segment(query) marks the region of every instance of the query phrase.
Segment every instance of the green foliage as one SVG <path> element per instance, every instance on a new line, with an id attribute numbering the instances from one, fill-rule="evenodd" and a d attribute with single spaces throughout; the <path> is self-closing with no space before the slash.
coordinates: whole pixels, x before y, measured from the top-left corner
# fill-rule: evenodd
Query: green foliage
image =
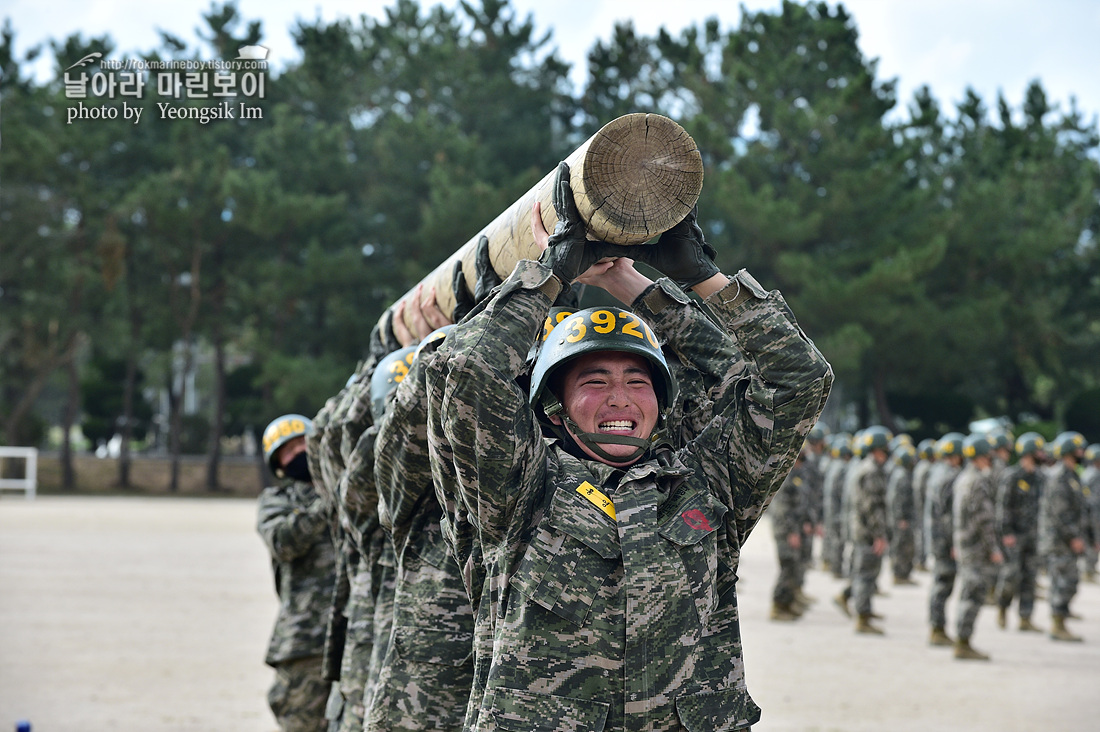
<path id="1" fill-rule="evenodd" d="M 83 417 L 81 421 L 81 431 L 92 444 L 108 441 L 114 434 L 120 432 L 124 418 L 123 391 L 126 375 L 126 364 L 124 360 L 110 357 L 97 356 L 84 368 L 80 384 Z M 153 413 L 152 407 L 140 396 L 144 378 L 139 371 L 137 378 L 137 396 L 133 411 L 132 440 L 144 441 Z"/>
<path id="2" fill-rule="evenodd" d="M 1068 406 L 1065 417 L 1066 428 L 1081 432 L 1090 443 L 1100 442 L 1100 388 L 1094 388 L 1079 393 Z"/>

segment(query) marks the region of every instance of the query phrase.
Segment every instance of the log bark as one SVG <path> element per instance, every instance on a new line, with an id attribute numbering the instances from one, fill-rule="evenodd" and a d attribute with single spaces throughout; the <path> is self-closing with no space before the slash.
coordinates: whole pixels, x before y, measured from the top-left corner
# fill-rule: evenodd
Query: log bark
<path id="1" fill-rule="evenodd" d="M 579 213 L 587 225 L 590 238 L 625 245 L 642 244 L 678 224 L 693 208 L 702 189 L 703 163 L 695 142 L 679 124 L 662 115 L 635 113 L 612 120 L 565 159 L 570 166 L 570 182 Z M 558 219 L 550 198 L 555 174 L 553 170 L 419 283 L 435 289 L 437 304 L 444 313 L 451 317 L 456 303 L 451 281 L 455 262 L 461 258 L 468 291 L 473 292 L 476 246 L 482 234 L 488 238 L 491 263 L 499 276 L 506 279 L 519 260 L 539 257 L 533 238 L 530 217 L 535 201 L 540 201 L 543 224 L 551 233 Z M 411 316 L 406 313 L 406 324 L 412 329 Z M 404 297 L 411 296 L 415 286 Z"/>

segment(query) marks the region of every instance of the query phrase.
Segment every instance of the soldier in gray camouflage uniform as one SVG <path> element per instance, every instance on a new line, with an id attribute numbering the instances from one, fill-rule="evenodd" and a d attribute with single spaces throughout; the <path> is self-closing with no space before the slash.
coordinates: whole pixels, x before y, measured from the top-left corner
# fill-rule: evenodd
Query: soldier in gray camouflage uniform
<path id="1" fill-rule="evenodd" d="M 799 583 L 799 565 L 803 557 L 801 550 L 804 535 L 802 530 L 803 520 L 803 485 L 807 478 L 805 448 L 798 456 L 791 471 L 776 494 L 769 508 L 773 532 L 777 547 L 779 573 L 773 592 L 771 619 L 778 621 L 792 621 L 798 619 L 802 613 L 802 607 L 796 604 L 796 593 Z"/>
<path id="2" fill-rule="evenodd" d="M 780 485 L 827 397 L 832 375 L 827 363 L 797 327 L 779 293 L 765 291 L 745 272 L 726 278 L 705 256 L 693 215 L 662 237 L 660 249 L 632 248 L 634 255 L 696 290 L 734 338 L 714 325 L 670 279 L 651 283 L 622 258 L 598 264 L 571 199 L 565 166 L 560 166 L 553 196 L 561 223 L 540 262 L 522 261 L 486 308 L 455 328 L 428 367 L 430 444 L 435 475 L 458 480 L 446 493 L 459 497 L 481 551 L 482 600 L 491 640 L 491 664 L 474 729 L 615 730 L 742 729 L 757 721 L 760 712 L 745 690 L 734 587 L 740 547 Z M 711 399 L 709 424 L 694 441 L 668 449 L 651 439 L 676 389 L 648 320 L 687 366 L 702 375 Z M 638 315 L 611 308 L 590 309 L 565 319 L 551 334 L 536 363 L 529 397 L 515 386 L 532 342 L 561 288 L 583 275 L 637 309 Z M 531 222 L 538 244 L 546 243 L 536 205 Z M 557 432 L 554 443 L 544 441 L 540 424 Z"/>
<path id="3" fill-rule="evenodd" d="M 887 545 L 886 480 L 884 469 L 887 459 L 891 433 L 884 427 L 876 425 L 863 430 L 858 436 L 861 459 L 848 473 L 846 483 L 850 496 L 849 534 L 852 547 L 852 571 L 850 592 L 857 615 L 856 631 L 865 634 L 883 635 L 883 631 L 872 623 L 872 601 Z"/>
<path id="4" fill-rule="evenodd" d="M 336 681 L 326 715 L 334 732 L 361 732 L 363 719 L 365 691 L 374 647 L 376 601 L 386 560 L 384 553 L 384 538 L 378 524 L 372 491 L 348 493 L 347 469 L 352 460 L 352 452 L 359 437 L 373 425 L 370 409 L 372 378 L 377 367 L 404 344 L 417 340 L 403 324 L 404 300 L 385 313 L 370 335 L 368 355 L 339 394 L 328 402 L 318 417 L 324 424 L 323 435 L 310 441 L 310 459 L 325 476 L 323 496 L 334 504 L 338 521 L 337 532 L 338 569 L 342 571 L 333 599 L 333 620 L 326 638 L 325 661 L 326 677 Z M 414 325 L 427 333 L 431 325 L 414 321 Z"/>
<path id="5" fill-rule="evenodd" d="M 891 453 L 891 461 L 894 467 L 889 475 L 886 492 L 886 503 L 888 519 L 891 563 L 894 585 L 910 585 L 915 584 L 910 577 L 913 568 L 914 552 L 914 534 L 917 523 L 912 484 L 912 472 L 916 457 L 916 449 L 910 444 L 903 443 L 898 445 Z"/>
<path id="6" fill-rule="evenodd" d="M 319 732 L 328 728 L 324 715 L 330 684 L 323 678 L 322 655 L 335 577 L 335 558 L 330 529 L 330 508 L 319 496 L 312 483 L 305 453 L 305 437 L 312 428 L 309 418 L 291 414 L 276 419 L 264 430 L 263 443 L 265 460 L 281 484 L 263 489 L 258 501 L 257 528 L 270 552 L 280 608 L 265 659 L 276 671 L 276 680 L 268 694 L 268 703 L 283 732 Z"/>
<path id="7" fill-rule="evenodd" d="M 458 565 L 442 535 L 443 514 L 435 495 L 426 439 L 427 414 L 422 364 L 444 339 L 430 336 L 418 352 L 408 376 L 396 388 L 380 425 L 374 453 L 380 522 L 392 540 L 397 561 L 393 625 L 389 647 L 381 663 L 365 726 L 366 732 L 389 732 L 427 730 L 444 731 L 461 729 L 469 701 L 473 672 L 473 612 Z M 449 326 L 437 332 L 444 337 Z"/>
<path id="8" fill-rule="evenodd" d="M 1038 433 L 1030 432 L 1020 436 L 1014 445 L 1019 461 L 1004 472 L 997 487 L 997 529 L 1002 543 L 1005 560 L 1001 568 L 995 593 L 998 606 L 998 626 L 1004 628 L 1007 621 L 1007 611 L 1014 597 L 1018 597 L 1019 631 L 1039 631 L 1031 620 L 1035 598 L 1036 579 L 1038 567 L 1038 529 L 1039 507 L 1043 479 L 1038 460 L 1046 443 Z"/>
<path id="9" fill-rule="evenodd" d="M 796 597 L 801 607 L 806 607 L 817 600 L 804 592 L 805 574 L 813 565 L 815 537 L 824 536 L 824 479 L 823 456 L 828 429 L 822 424 L 817 424 L 811 431 L 806 443 L 805 458 L 804 500 L 806 511 L 806 517 L 803 525 L 802 554 L 802 563 Z"/>
<path id="10" fill-rule="evenodd" d="M 912 487 L 914 507 L 914 552 L 915 558 L 914 569 L 925 572 L 928 553 L 928 544 L 923 517 L 925 512 L 928 476 L 935 459 L 935 440 L 926 439 L 917 444 L 917 453 L 918 461 L 912 470 Z"/>
<path id="11" fill-rule="evenodd" d="M 849 435 L 839 433 L 835 438 L 831 449 L 832 457 L 823 479 L 823 543 L 822 552 L 824 565 L 837 580 L 843 577 L 844 552 L 842 498 L 844 482 L 847 468 L 852 458 L 852 452 Z"/>
<path id="12" fill-rule="evenodd" d="M 943 436 L 936 444 L 937 461 L 929 475 L 925 519 L 926 533 L 929 543 L 929 552 L 934 562 L 932 573 L 933 577 L 929 600 L 930 644 L 934 646 L 952 646 L 953 642 L 946 633 L 946 603 L 954 587 L 957 569 L 955 550 L 953 544 L 953 482 L 961 471 L 963 434 L 952 432 Z"/>
<path id="13" fill-rule="evenodd" d="M 987 434 L 972 434 L 963 441 L 963 456 L 968 462 L 954 483 L 953 494 L 954 541 L 960 585 L 954 657 L 963 660 L 989 660 L 989 656 L 974 649 L 970 643 L 977 617 L 991 586 L 996 582 L 997 566 L 1004 562 L 997 539 L 995 516 L 995 486 L 993 480 L 992 462 L 994 442 Z"/>
<path id="14" fill-rule="evenodd" d="M 1086 581 L 1095 582 L 1098 559 L 1100 555 L 1100 443 L 1089 445 L 1086 449 L 1084 455 L 1084 462 L 1085 468 L 1080 477 L 1081 483 L 1086 496 L 1086 500 L 1090 532 L 1090 539 L 1086 547 Z"/>
<path id="15" fill-rule="evenodd" d="M 1046 483 L 1040 501 L 1040 553 L 1047 558 L 1050 580 L 1050 603 L 1052 618 L 1051 639 L 1067 641 L 1082 641 L 1081 637 L 1072 634 L 1065 626 L 1065 620 L 1070 614 L 1069 606 L 1077 590 L 1079 575 L 1077 562 L 1085 547 L 1085 507 L 1081 484 L 1077 476 L 1076 468 L 1083 455 L 1086 442 L 1079 432 L 1063 432 L 1050 443 L 1050 455 L 1056 462 Z"/>

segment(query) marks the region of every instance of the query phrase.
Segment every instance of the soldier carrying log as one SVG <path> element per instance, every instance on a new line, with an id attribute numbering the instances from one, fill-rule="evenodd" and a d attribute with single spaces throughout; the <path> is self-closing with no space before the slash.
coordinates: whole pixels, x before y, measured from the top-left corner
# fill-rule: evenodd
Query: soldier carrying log
<path id="1" fill-rule="evenodd" d="M 825 403 L 832 381 L 831 367 L 797 324 L 779 292 L 766 290 L 744 270 L 731 277 L 719 271 L 692 213 L 653 245 L 622 247 L 589 241 L 562 164 L 556 173 L 553 200 L 559 222 L 550 238 L 534 205 L 532 231 L 541 254 L 539 261 L 522 260 L 490 300 L 455 327 L 425 366 L 428 395 L 428 436 L 434 477 L 449 509 L 447 534 L 475 537 L 455 559 L 481 582 L 474 643 L 478 673 L 467 728 L 481 730 L 538 728 L 547 730 L 742 729 L 758 721 L 760 712 L 746 690 L 735 593 L 739 551 L 777 490 Z M 575 281 L 603 288 L 630 308 L 602 307 L 579 311 L 553 328 L 539 354 L 526 391 L 518 385 L 528 354 L 558 293 Z M 663 435 L 678 385 L 661 350 L 661 343 L 698 376 L 704 393 L 697 435 Z M 644 261 L 667 275 L 654 283 L 633 267 L 633 260 Z M 702 306 L 687 296 L 688 288 L 704 299 Z"/>

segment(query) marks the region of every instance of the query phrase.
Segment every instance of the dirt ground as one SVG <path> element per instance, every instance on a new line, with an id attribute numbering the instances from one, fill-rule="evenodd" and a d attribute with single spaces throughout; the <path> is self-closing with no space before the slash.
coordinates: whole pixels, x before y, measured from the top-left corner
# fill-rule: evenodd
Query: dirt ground
<path id="1" fill-rule="evenodd" d="M 31 720 L 34 732 L 210 732 L 272 732 L 276 727 L 264 701 L 272 671 L 262 661 L 277 607 L 268 560 L 254 528 L 255 501 L 241 499 L 74 497 L 42 496 L 32 502 L 11 494 L 0 497 L 0 729 L 12 729 L 19 718 Z M 1096 692 L 1100 669 L 1100 585 L 1082 584 L 1073 609 L 1085 618 L 1070 625 L 1087 640 L 1082 644 L 1059 644 L 1042 635 L 997 629 L 992 608 L 982 610 L 973 644 L 994 656 L 991 663 L 954 662 L 949 649 L 927 647 L 926 606 L 928 575 L 916 575 L 920 586 L 894 588 L 883 576 L 884 597 L 876 598 L 876 610 L 885 615 L 886 637 L 859 636 L 830 600 L 841 584 L 819 570 L 809 573 L 806 590 L 821 600 L 796 624 L 779 624 L 766 619 L 777 565 L 767 523 L 744 548 L 739 591 L 749 690 L 764 712 L 755 732 L 870 732 L 919 730 L 1083 732 L 1100 728 Z M 1047 628 L 1049 608 L 1040 601 L 1035 620 Z"/>

